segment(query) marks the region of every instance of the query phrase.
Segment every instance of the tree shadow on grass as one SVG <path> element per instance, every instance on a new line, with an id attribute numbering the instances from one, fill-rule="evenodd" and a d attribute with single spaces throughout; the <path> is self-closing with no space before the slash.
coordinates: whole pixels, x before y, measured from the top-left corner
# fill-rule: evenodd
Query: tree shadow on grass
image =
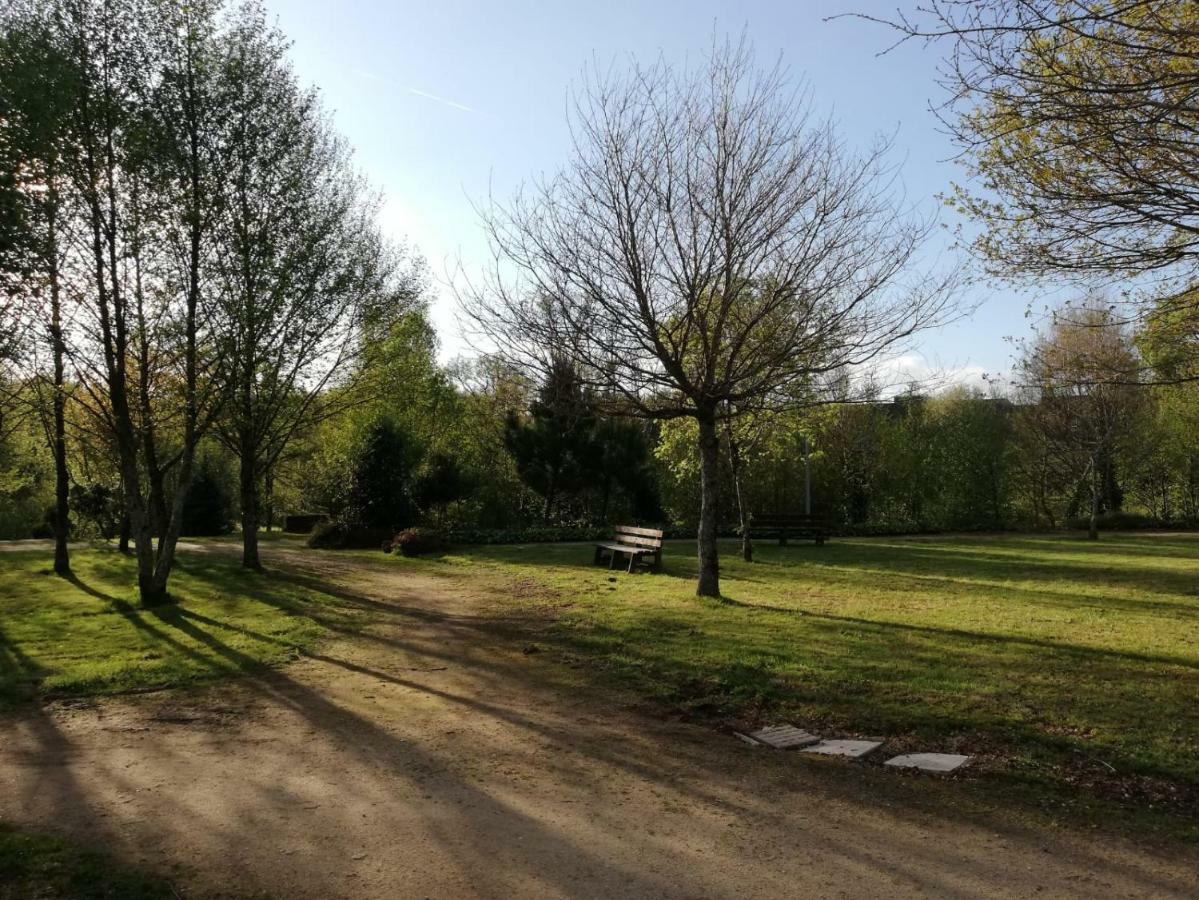
<path id="1" fill-rule="evenodd" d="M 673 613 L 643 614 L 635 619 L 577 623 L 558 631 L 557 639 L 573 651 L 597 658 L 641 689 L 693 710 L 699 702 L 716 715 L 734 715 L 748 706 L 766 720 L 790 714 L 862 734 L 920 734 L 929 739 L 969 739 L 1015 757 L 1049 756 L 1066 763 L 1073 754 L 1097 755 L 1120 772 L 1163 777 L 1185 787 L 1185 796 L 1199 799 L 1199 765 L 1179 742 L 1178 727 L 1195 740 L 1192 698 L 1199 694 L 1199 667 L 1166 658 L 1091 649 L 1056 643 L 773 608 L 725 600 L 725 605 L 757 615 L 682 621 Z"/>
<path id="2" fill-rule="evenodd" d="M 766 615 L 765 620 L 728 622 L 730 643 L 714 655 L 705 653 L 708 637 L 694 637 L 696 622 L 669 614 L 640 614 L 624 628 L 582 621 L 550 633 L 551 640 L 595 659 L 607 673 L 623 676 L 640 689 L 692 713 L 727 716 L 752 708 L 824 707 L 834 720 L 858 729 L 912 731 L 929 735 L 982 737 L 987 744 L 1031 755 L 1103 754 L 1122 769 L 1193 783 L 1198 773 L 1143 758 L 1138 752 L 1139 728 L 1154 739 L 1161 738 L 1163 717 L 1189 715 L 1187 695 L 1199 686 L 1197 661 L 1184 657 L 1080 646 L 1063 641 L 838 616 L 725 598 L 709 609 L 727 606 Z M 1095 747 L 1050 730 L 1057 722 L 1084 726 L 1101 723 L 1109 736 L 1123 727 L 1125 739 Z M 546 625 L 510 616 L 505 622 L 477 618 L 465 626 L 477 629 L 481 640 L 505 627 L 516 637 Z M 773 662 L 788 659 L 820 668 L 819 658 L 830 660 L 831 679 L 814 685 L 807 674 L 775 676 Z M 338 592 L 347 602 L 404 615 L 404 605 L 373 600 L 351 591 Z M 932 672 L 946 687 L 928 686 L 925 698 L 908 686 L 925 683 Z M 450 616 L 419 614 L 425 620 L 451 625 Z M 807 657 L 794 655 L 796 642 L 812 651 Z M 1123 718 L 1132 710 L 1146 720 L 1140 724 Z M 804 633 L 800 635 L 784 623 L 802 621 Z M 940 697 L 944 690 L 963 692 L 959 699 Z M 971 696 L 980 690 L 981 707 Z M 294 572 L 287 577 L 309 583 Z M 1164 676 L 1162 666 L 1175 672 Z"/>
<path id="3" fill-rule="evenodd" d="M 957 582 L 965 585 L 981 582 L 1002 584 L 1005 590 L 1015 578 L 1076 585 L 1080 595 L 1094 594 L 1096 598 L 1119 600 L 1114 594 L 1126 588 L 1149 594 L 1195 596 L 1199 590 L 1199 540 L 1179 543 L 1184 552 L 1178 554 L 1136 553 L 1137 541 L 1096 546 L 1084 544 L 1067 550 L 1048 540 L 1003 540 L 1001 548 L 1052 554 L 1050 559 L 988 550 L 986 543 L 937 543 L 927 540 L 863 540 L 828 543 L 824 547 L 759 545 L 754 563 L 743 563 L 728 541 L 722 541 L 722 577 L 762 584 L 786 580 L 751 575 L 755 567 L 781 574 L 780 570 L 814 568 L 829 572 L 848 570 L 861 572 L 863 578 L 877 579 L 879 575 Z M 542 553 L 515 552 L 511 547 L 484 545 L 462 549 L 464 557 L 508 565 L 537 565 L 550 570 L 557 568 L 606 571 L 594 563 L 587 545 L 548 545 Z M 694 560 L 666 549 L 661 575 L 674 578 L 694 579 Z M 1138 560 L 1192 558 L 1195 563 L 1195 572 L 1125 560 L 1102 558 L 1105 553 L 1137 556 Z M 1095 550 L 1095 564 L 1057 557 Z M 1164 603 L 1189 615 L 1199 615 L 1199 598 L 1193 610 L 1179 602 Z"/>
<path id="4" fill-rule="evenodd" d="M 736 754 L 735 741 L 689 732 L 668 744 L 629 746 L 629 737 L 609 735 L 602 716 L 592 725 L 577 715 L 590 691 L 555 684 L 550 667 L 531 669 L 518 657 L 491 656 L 481 650 L 497 638 L 485 616 L 450 615 L 332 585 L 327 592 L 378 616 L 426 626 L 418 637 L 402 628 L 386 637 L 393 647 L 419 659 L 431 656 L 470 669 L 469 688 L 450 690 L 397 674 L 389 656 L 384 664 L 342 658 L 334 648 L 312 654 L 315 660 L 363 678 L 359 693 L 380 680 L 434 697 L 479 718 L 478 737 L 485 740 L 492 722 L 501 722 L 568 751 L 544 759 L 567 791 L 581 785 L 573 760 L 585 758 L 607 770 L 629 772 L 642 789 L 669 797 L 680 793 L 721 811 L 717 822 L 694 818 L 688 839 L 698 847 L 726 847 L 732 820 L 752 829 L 780 832 L 794 828 L 792 805 L 746 792 L 742 778 L 746 767 L 777 771 L 781 793 L 793 791 L 818 808 L 822 798 L 853 804 L 854 819 L 838 829 L 804 829 L 805 851 L 844 861 L 849 870 L 885 868 L 890 876 L 933 892 L 982 897 L 1004 878 L 1004 861 L 981 853 L 949 867 L 944 847 L 894 825 L 894 819 L 916 819 L 921 811 L 943 816 L 950 802 L 943 797 L 963 786 L 932 784 L 922 791 L 909 779 L 888 778 L 864 769 L 796 766 L 793 757 Z M 268 642 L 277 637 L 198 613 L 185 604 L 174 610 L 139 611 L 127 604 L 122 613 L 183 653 L 199 653 L 198 646 L 249 676 L 240 683 L 265 701 L 293 711 L 322 736 L 334 739 L 348 769 L 374 773 L 367 783 L 339 780 L 346 808 L 385 797 L 402 804 L 417 791 L 456 798 L 456 802 L 419 805 L 425 828 L 479 890 L 521 883 L 557 893 L 711 894 L 697 866 L 669 877 L 615 860 L 604 844 L 574 838 L 552 818 L 516 806 L 519 789 L 459 771 L 428 741 L 401 740 L 324 689 L 321 679 L 309 684 L 284 671 L 254 671 L 255 661 L 219 636 L 228 631 Z M 232 859 L 247 842 L 270 839 L 252 817 L 202 818 L 197 810 L 179 808 L 176 826 L 221 841 Z M 603 792 L 583 808 L 591 831 L 618 843 L 623 833 L 638 844 L 639 855 L 678 851 L 652 833 L 631 835 L 620 804 L 602 802 Z M 311 891 L 334 894 L 346 888 L 341 873 L 321 871 L 295 858 Z M 238 809 L 252 810 L 268 790 L 280 794 L 267 772 L 260 781 L 247 782 Z M 319 838 L 333 846 L 335 858 L 347 859 L 357 849 L 352 831 L 325 831 Z M 1004 834 L 1030 848 L 1039 847 L 1043 834 L 1007 823 Z M 1147 871 L 1138 875 L 1145 888 L 1177 893 L 1178 884 Z M 713 768 L 712 740 L 727 742 L 736 760 Z M 1109 860 L 1083 852 L 1079 863 L 1100 874 L 1111 870 Z M 973 818 L 993 828 L 1001 825 L 991 813 L 958 810 L 953 818 Z M 589 875 L 581 882 L 558 865 L 562 859 L 574 859 Z M 300 765 L 304 751 L 287 747 L 280 764 Z M 886 817 L 868 815 L 881 797 L 892 800 Z M 69 747 L 50 745 L 46 755 L 69 753 Z M 445 639 L 456 632 L 464 639 L 445 645 Z M 135 826 L 152 830 L 161 823 L 150 821 Z M 63 795 L 62 803 L 87 803 Z M 248 877 L 241 888 L 259 887 Z M 647 719 L 645 730 L 662 727 Z"/>
<path id="5" fill-rule="evenodd" d="M 30 700 L 36 696 L 40 682 L 47 675 L 47 670 L 29 657 L 23 652 L 17 642 L 8 637 L 4 630 L 0 628 L 0 708 L 6 703 L 16 703 Z"/>
<path id="6" fill-rule="evenodd" d="M 529 678 L 527 673 L 514 671 L 511 667 L 471 658 L 470 667 L 486 670 L 482 695 L 468 695 L 440 689 L 384 670 L 323 653 L 309 653 L 311 658 L 376 681 L 384 681 L 424 693 L 466 708 L 484 718 L 494 718 L 550 741 L 568 743 L 580 750 L 574 731 L 551 726 L 501 703 L 494 703 L 484 699 L 488 688 L 495 686 L 498 697 L 511 694 L 513 680 Z M 668 780 L 665 766 L 651 764 L 628 753 L 621 746 L 586 745 L 585 753 L 606 764 L 632 773 L 652 783 L 663 784 Z M 210 646 L 217 652 L 237 657 L 237 653 L 214 636 L 216 631 L 235 627 L 186 612 L 183 618 L 171 623 L 187 635 Z M 464 621 L 452 617 L 422 617 L 421 621 L 441 627 L 465 628 L 476 633 L 479 642 L 489 638 L 486 620 Z M 399 640 L 392 643 L 395 647 L 420 656 L 430 656 L 451 664 L 464 662 L 460 655 L 441 653 L 427 645 Z M 709 803 L 727 803 L 717 785 L 687 785 L 686 790 L 695 799 Z M 387 603 L 338 588 L 348 601 L 370 605 Z M 267 677 L 271 683 L 288 685 L 287 691 L 297 688 L 283 673 L 272 673 Z M 997 826 L 994 819 L 984 814 L 979 820 L 991 827 Z M 829 792 L 835 796 L 841 792 L 837 785 L 829 785 Z M 728 806 L 728 813 L 737 814 L 746 810 Z M 196 623 L 209 626 L 209 630 L 197 631 Z M 260 689 L 264 682 L 255 678 L 256 689 Z M 683 789 L 676 781 L 670 785 L 674 789 Z M 304 696 L 309 697 L 308 688 L 300 688 Z M 311 709 L 311 704 L 305 700 L 301 705 Z M 851 789 L 851 796 L 859 796 Z"/>

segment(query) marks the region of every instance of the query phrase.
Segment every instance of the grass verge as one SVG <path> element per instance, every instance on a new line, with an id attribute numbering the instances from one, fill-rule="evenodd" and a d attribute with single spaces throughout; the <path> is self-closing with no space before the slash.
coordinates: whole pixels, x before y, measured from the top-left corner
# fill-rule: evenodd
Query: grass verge
<path id="1" fill-rule="evenodd" d="M 181 552 L 170 583 L 176 602 L 154 610 L 138 608 L 134 561 L 108 548 L 93 548 L 72 553 L 73 578 L 67 581 L 54 575 L 44 551 L 0 554 L 0 707 L 39 696 L 111 693 L 177 685 L 282 664 L 314 646 L 330 623 L 350 628 L 355 617 L 337 598 L 307 584 L 301 585 L 278 574 L 264 575 L 241 569 L 235 556 L 214 550 Z"/>

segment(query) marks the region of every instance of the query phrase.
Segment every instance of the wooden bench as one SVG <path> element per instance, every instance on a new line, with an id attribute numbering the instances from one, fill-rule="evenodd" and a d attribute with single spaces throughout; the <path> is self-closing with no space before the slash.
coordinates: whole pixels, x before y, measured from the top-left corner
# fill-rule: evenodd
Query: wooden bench
<path id="1" fill-rule="evenodd" d="M 817 545 L 822 545 L 828 537 L 830 532 L 827 522 L 815 514 L 797 513 L 771 513 L 755 515 L 752 520 L 751 532 L 761 532 L 772 535 L 777 535 L 780 546 L 786 546 L 790 537 L 813 539 Z"/>
<path id="2" fill-rule="evenodd" d="M 629 526 L 617 526 L 613 541 L 597 543 L 595 547 L 595 563 L 599 564 L 608 559 L 610 568 L 614 568 L 619 557 L 623 555 L 628 557 L 628 572 L 632 573 L 636 565 L 644 563 L 654 572 L 660 570 L 663 532 L 659 530 Z"/>

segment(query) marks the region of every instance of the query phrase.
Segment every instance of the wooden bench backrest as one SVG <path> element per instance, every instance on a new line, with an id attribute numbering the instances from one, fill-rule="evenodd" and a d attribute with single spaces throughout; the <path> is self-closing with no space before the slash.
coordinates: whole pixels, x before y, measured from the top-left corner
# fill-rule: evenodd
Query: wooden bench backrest
<path id="1" fill-rule="evenodd" d="M 663 532 L 659 530 L 624 525 L 615 527 L 615 540 L 620 543 L 632 546 L 650 549 L 661 549 L 663 540 Z"/>

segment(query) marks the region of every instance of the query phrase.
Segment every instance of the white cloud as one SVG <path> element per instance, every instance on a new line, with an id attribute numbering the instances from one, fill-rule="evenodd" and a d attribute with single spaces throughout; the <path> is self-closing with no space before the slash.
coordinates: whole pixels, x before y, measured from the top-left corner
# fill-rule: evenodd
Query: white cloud
<path id="1" fill-rule="evenodd" d="M 981 365 L 965 363 L 945 365 L 937 361 L 931 361 L 920 353 L 910 353 L 880 362 L 870 370 L 870 374 L 881 389 L 884 396 L 890 397 L 913 388 L 917 393 L 934 394 L 958 386 L 987 390 L 989 377 L 993 378 L 1000 373 L 988 373 Z"/>

